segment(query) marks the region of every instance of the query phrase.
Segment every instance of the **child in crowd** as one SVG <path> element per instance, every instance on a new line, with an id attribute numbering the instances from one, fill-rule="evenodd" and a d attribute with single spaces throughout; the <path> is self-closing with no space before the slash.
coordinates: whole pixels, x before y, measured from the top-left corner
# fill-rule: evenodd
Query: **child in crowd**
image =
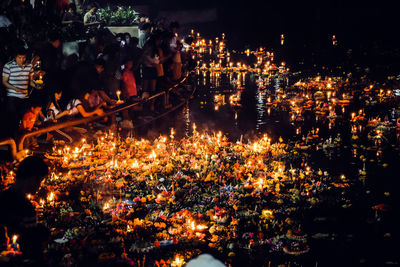
<path id="1" fill-rule="evenodd" d="M 157 72 L 156 66 L 159 64 L 159 58 L 155 44 L 155 39 L 150 39 L 145 45 L 143 49 L 142 61 L 142 69 L 143 87 L 143 91 L 142 98 L 146 99 L 152 95 L 150 94 L 154 94 L 156 90 Z M 153 112 L 154 110 L 154 104 L 155 102 L 154 99 L 150 101 L 150 111 Z"/>
<path id="2" fill-rule="evenodd" d="M 19 129 L 21 133 L 31 132 L 32 131 L 38 128 L 34 127 L 42 108 L 41 102 L 37 100 L 33 100 L 27 112 L 23 115 Z M 37 148 L 38 146 L 37 141 L 35 136 L 31 136 L 27 138 L 26 137 L 24 146 L 27 147 Z"/>
<path id="3" fill-rule="evenodd" d="M 122 76 L 123 86 L 123 96 L 128 100 L 133 97 L 137 97 L 137 93 L 136 82 L 135 77 L 133 71 L 133 60 L 129 60 L 125 63 L 124 68 L 124 72 Z"/>
<path id="4" fill-rule="evenodd" d="M 117 104 L 117 100 L 113 99 L 112 99 L 106 94 L 104 90 L 92 90 L 88 99 L 88 103 L 90 108 L 93 109 L 95 109 L 99 107 L 103 108 L 104 110 L 111 109 Z"/>
<path id="5" fill-rule="evenodd" d="M 59 119 L 69 114 L 69 110 L 66 110 L 62 111 L 59 102 L 62 96 L 62 90 L 60 89 L 56 89 L 52 94 L 49 102 L 46 109 L 47 113 L 47 115 L 44 121 L 51 120 L 55 122 Z"/>
<path id="6" fill-rule="evenodd" d="M 99 107 L 95 108 L 93 111 L 89 111 L 90 107 L 89 100 L 91 95 L 90 92 L 85 92 L 80 96 L 82 97 L 75 98 L 70 101 L 67 107 L 69 111 L 69 115 L 72 116 L 80 115 L 82 117 L 88 117 L 96 115 L 101 117 L 104 113 L 104 111 Z"/>
<path id="7" fill-rule="evenodd" d="M 182 66 L 181 51 L 183 47 L 182 43 L 181 43 L 178 41 L 177 40 L 176 46 L 176 50 L 173 55 L 172 58 L 171 73 L 171 80 L 175 82 L 179 80 L 181 78 L 182 74 Z"/>
<path id="8" fill-rule="evenodd" d="M 124 68 L 125 68 L 122 77 L 123 86 L 122 87 L 123 91 L 122 91 L 124 99 L 126 99 L 128 103 L 131 102 L 135 101 L 139 101 L 137 92 L 136 83 L 135 77 L 133 71 L 133 60 L 129 60 L 125 63 Z M 123 110 L 122 113 L 123 121 L 121 121 L 120 125 L 122 128 L 129 129 L 133 129 L 133 124 L 129 116 L 129 114 L 128 110 Z"/>
<path id="9" fill-rule="evenodd" d="M 46 110 L 46 116 L 44 120 L 46 122 L 51 122 L 55 123 L 60 119 L 65 116 L 69 115 L 70 111 L 66 110 L 62 111 L 59 102 L 62 96 L 62 90 L 60 89 L 55 89 L 51 94 L 50 99 L 47 105 Z M 47 136 L 46 141 L 52 140 L 55 136 L 56 139 L 65 139 L 69 142 L 71 143 L 73 141 L 71 136 L 67 132 L 72 130 L 73 128 L 69 127 L 71 128 L 66 128 L 62 130 L 59 129 L 51 132 L 47 133 Z"/>
<path id="10" fill-rule="evenodd" d="M 92 91 L 88 91 L 81 93 L 78 97 L 74 98 L 68 103 L 67 108 L 69 111 L 69 116 L 78 117 L 85 117 L 83 118 L 94 116 L 100 116 L 104 115 L 104 110 L 101 108 L 103 107 L 105 103 L 103 102 L 99 105 L 95 107 L 91 107 L 90 100 Z M 77 130 L 80 134 L 84 134 L 87 132 L 86 129 L 78 127 L 69 127 Z M 104 117 L 104 121 L 107 121 L 108 117 Z"/>

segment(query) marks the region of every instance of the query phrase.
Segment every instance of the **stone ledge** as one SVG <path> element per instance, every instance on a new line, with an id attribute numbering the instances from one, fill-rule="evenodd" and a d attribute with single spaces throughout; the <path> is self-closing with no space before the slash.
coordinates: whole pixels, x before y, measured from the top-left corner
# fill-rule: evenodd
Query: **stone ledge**
<path id="1" fill-rule="evenodd" d="M 138 26 L 136 25 L 132 25 L 134 26 L 106 26 L 114 35 L 118 33 L 123 33 L 128 32 L 133 37 L 137 37 L 137 39 L 139 35 L 138 32 Z"/>

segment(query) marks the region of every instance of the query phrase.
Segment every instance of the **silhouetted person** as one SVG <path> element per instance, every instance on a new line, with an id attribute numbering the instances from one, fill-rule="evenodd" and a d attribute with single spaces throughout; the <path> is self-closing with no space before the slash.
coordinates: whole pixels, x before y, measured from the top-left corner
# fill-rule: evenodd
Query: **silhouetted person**
<path id="1" fill-rule="evenodd" d="M 35 194 L 38 190 L 42 181 L 48 174 L 48 167 L 44 161 L 40 158 L 35 156 L 31 156 L 24 159 L 20 164 L 16 173 L 15 183 L 8 189 L 0 193 L 0 210 L 1 214 L 0 221 L 0 233 L 1 245 L 5 244 L 5 230 L 10 238 L 14 235 L 18 235 L 18 240 L 23 256 L 31 260 L 40 261 L 42 256 L 44 241 L 48 240 L 49 232 L 43 225 L 38 224 L 37 219 L 37 215 L 34 207 L 26 195 L 31 194 Z"/>
<path id="2" fill-rule="evenodd" d="M 77 9 L 75 4 L 74 3 L 70 3 L 68 9 L 66 13 L 65 12 L 62 18 L 62 24 L 65 25 L 71 25 L 78 23 L 78 24 L 82 24 L 83 22 L 81 16 L 77 13 Z"/>
<path id="3" fill-rule="evenodd" d="M 84 21 L 84 26 L 91 27 L 97 27 L 100 23 L 99 16 L 98 18 L 97 12 L 97 8 L 96 6 L 92 6 L 84 16 L 83 23 Z"/>

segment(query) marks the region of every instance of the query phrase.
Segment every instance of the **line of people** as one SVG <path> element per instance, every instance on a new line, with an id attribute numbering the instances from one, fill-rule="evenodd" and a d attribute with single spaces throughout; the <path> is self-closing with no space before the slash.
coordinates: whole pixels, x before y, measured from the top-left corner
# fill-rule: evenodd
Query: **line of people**
<path id="1" fill-rule="evenodd" d="M 47 33 L 47 41 L 36 40 L 35 42 L 27 43 L 17 38 L 2 39 L 0 50 L 3 59 L 1 96 L 2 108 L 1 112 L 4 116 L 2 137 L 16 137 L 27 131 L 32 131 L 38 125 L 79 116 L 83 117 L 103 115 L 105 110 L 112 108 L 116 105 L 125 102 L 129 103 L 147 98 L 158 90 L 164 90 L 168 88 L 180 79 L 183 71 L 189 67 L 193 68 L 194 64 L 189 53 L 181 51 L 184 45 L 178 38 L 178 33 L 179 24 L 173 21 L 168 28 L 150 23 L 147 17 L 142 16 L 139 25 L 139 38 L 133 37 L 128 33 L 113 35 L 104 28 L 89 32 L 86 36 L 86 40 L 63 40 L 58 29 Z M 132 117 L 127 111 L 122 113 L 123 121 L 120 122 L 120 126 L 128 129 L 133 128 Z M 164 107 L 155 106 L 155 102 L 151 101 L 146 109 L 150 112 L 162 108 L 169 108 L 167 101 L 163 101 Z M 116 119 L 114 115 L 105 122 L 116 129 Z M 37 146 L 34 137 L 29 142 L 31 146 Z"/>

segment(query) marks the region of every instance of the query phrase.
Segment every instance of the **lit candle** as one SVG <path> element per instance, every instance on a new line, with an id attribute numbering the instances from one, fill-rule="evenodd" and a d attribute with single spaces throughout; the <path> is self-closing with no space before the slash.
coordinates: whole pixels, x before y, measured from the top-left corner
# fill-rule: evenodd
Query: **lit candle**
<path id="1" fill-rule="evenodd" d="M 333 46 L 336 46 L 337 44 L 336 36 L 334 34 L 332 37 L 332 42 Z"/>
<path id="2" fill-rule="evenodd" d="M 14 251 L 19 251 L 19 247 L 20 248 L 18 243 L 17 242 L 18 237 L 17 235 L 13 235 L 12 240 L 11 249 Z"/>
<path id="3" fill-rule="evenodd" d="M 54 201 L 55 197 L 53 192 L 50 192 L 50 193 L 47 198 L 47 199 L 51 205 L 54 205 Z"/>
<path id="4" fill-rule="evenodd" d="M 180 256 L 178 255 L 176 255 L 175 259 L 172 263 L 171 261 L 171 266 L 174 267 L 180 267 L 184 265 L 185 263 L 184 258 L 180 258 Z"/>
<path id="5" fill-rule="evenodd" d="M 138 168 L 139 166 L 138 161 L 137 163 L 137 159 L 134 159 L 134 160 L 131 167 L 134 169 Z"/>
<path id="6" fill-rule="evenodd" d="M 121 91 L 119 90 L 117 90 L 116 95 L 117 93 L 118 101 L 121 101 L 120 98 Z"/>
<path id="7" fill-rule="evenodd" d="M 104 202 L 103 209 L 104 212 L 108 211 L 109 207 L 110 209 L 110 205 L 107 201 L 105 204 Z"/>

